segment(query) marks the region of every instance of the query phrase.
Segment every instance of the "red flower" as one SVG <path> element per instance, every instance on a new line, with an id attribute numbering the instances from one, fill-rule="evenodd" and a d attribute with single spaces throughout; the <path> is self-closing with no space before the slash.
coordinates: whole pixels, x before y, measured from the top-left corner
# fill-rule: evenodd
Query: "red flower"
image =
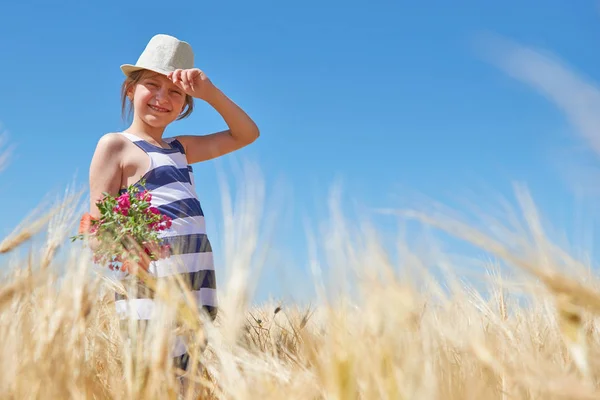
<path id="1" fill-rule="evenodd" d="M 152 198 L 152 197 L 151 193 L 146 190 L 143 191 L 138 193 L 136 197 L 137 197 L 138 200 L 145 201 L 149 203 L 151 202 Z"/>
<path id="2" fill-rule="evenodd" d="M 169 216 L 165 215 L 162 216 L 162 221 L 165 225 L 166 229 L 170 229 L 172 225 L 172 220 Z"/>
<path id="3" fill-rule="evenodd" d="M 80 220 L 79 230 L 77 231 L 81 234 L 88 233 L 94 233 L 91 231 L 95 231 L 96 226 L 92 225 L 92 223 L 95 219 L 91 216 L 91 214 L 86 212 L 82 216 Z"/>
<path id="4" fill-rule="evenodd" d="M 128 193 L 124 193 L 115 200 L 117 200 L 117 204 L 113 209 L 114 212 L 119 213 L 125 216 L 129 216 L 129 210 L 131 206 L 130 198 Z"/>
<path id="5" fill-rule="evenodd" d="M 128 212 L 131 206 L 130 198 L 128 193 L 125 193 L 120 196 L 117 199 L 118 208 L 119 208 L 121 213 L 124 215 L 128 215 Z"/>

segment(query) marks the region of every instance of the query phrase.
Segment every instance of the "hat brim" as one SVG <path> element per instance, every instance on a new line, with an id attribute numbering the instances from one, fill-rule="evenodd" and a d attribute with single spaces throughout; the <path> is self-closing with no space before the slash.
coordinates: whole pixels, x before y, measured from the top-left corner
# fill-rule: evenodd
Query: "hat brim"
<path id="1" fill-rule="evenodd" d="M 146 70 L 158 73 L 166 76 L 167 75 L 174 71 L 165 70 L 160 68 L 152 67 L 146 67 L 129 64 L 123 64 L 120 68 L 124 75 L 128 77 L 129 77 L 131 73 L 136 72 L 134 71 Z"/>

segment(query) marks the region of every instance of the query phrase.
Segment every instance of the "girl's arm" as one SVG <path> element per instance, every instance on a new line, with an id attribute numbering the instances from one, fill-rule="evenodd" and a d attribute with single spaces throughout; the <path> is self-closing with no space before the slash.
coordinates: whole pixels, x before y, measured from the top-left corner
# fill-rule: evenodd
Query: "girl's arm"
<path id="1" fill-rule="evenodd" d="M 114 195 L 118 194 L 119 189 L 121 185 L 122 173 L 122 153 L 124 146 L 124 142 L 123 138 L 115 134 L 107 134 L 102 137 L 98 143 L 91 162 L 89 176 L 90 198 L 90 216 L 95 219 L 100 217 L 100 213 L 96 205 L 96 203 L 104 198 L 104 192 Z M 90 239 L 90 248 L 95 249 L 94 242 Z"/>
<path id="2" fill-rule="evenodd" d="M 260 133 L 256 124 L 246 113 L 211 82 L 201 70 L 197 69 L 179 70 L 169 74 L 169 78 L 177 85 L 186 91 L 186 93 L 207 102 L 221 115 L 228 127 L 227 130 L 203 136 L 177 136 L 186 151 L 187 159 L 190 164 L 215 158 L 234 151 L 251 144 L 258 138 Z"/>
<path id="3" fill-rule="evenodd" d="M 113 195 L 117 195 L 121 186 L 122 170 L 122 151 L 124 147 L 124 141 L 122 137 L 116 134 L 106 134 L 99 141 L 91 161 L 89 177 L 90 195 L 90 214 L 95 218 L 100 216 L 100 212 L 96 206 L 97 202 L 103 199 L 105 192 Z"/>
<path id="4" fill-rule="evenodd" d="M 214 92 L 215 93 L 205 99 L 223 118 L 229 129 L 224 131 L 202 136 L 179 136 L 178 138 L 184 147 L 188 161 L 190 164 L 215 158 L 230 153 L 248 145 L 255 141 L 259 136 L 259 129 L 252 119 L 238 106 L 222 92 L 215 87 Z"/>

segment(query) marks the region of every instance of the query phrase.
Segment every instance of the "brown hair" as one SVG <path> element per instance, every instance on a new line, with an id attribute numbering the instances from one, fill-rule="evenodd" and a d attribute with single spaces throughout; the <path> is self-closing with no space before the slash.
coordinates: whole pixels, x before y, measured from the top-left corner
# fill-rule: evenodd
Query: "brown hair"
<path id="1" fill-rule="evenodd" d="M 138 70 L 131 73 L 125 80 L 122 84 L 121 91 L 122 117 L 125 118 L 125 114 L 127 106 L 129 104 L 129 110 L 128 115 L 131 116 L 132 108 L 131 100 L 127 105 L 128 95 L 127 97 L 127 92 L 130 88 L 140 82 L 146 72 L 151 72 L 147 70 Z M 192 96 L 186 94 L 185 103 L 185 108 L 176 120 L 180 120 L 188 117 L 192 113 L 194 106 L 194 100 Z"/>

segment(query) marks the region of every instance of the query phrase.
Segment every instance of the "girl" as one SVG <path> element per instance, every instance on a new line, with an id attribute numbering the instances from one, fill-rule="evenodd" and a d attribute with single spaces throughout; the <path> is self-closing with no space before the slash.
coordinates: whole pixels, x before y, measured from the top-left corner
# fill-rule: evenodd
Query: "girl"
<path id="1" fill-rule="evenodd" d="M 114 196 L 144 177 L 151 196 L 151 204 L 172 218 L 172 226 L 161 234 L 172 249 L 171 258 L 152 262 L 148 271 L 158 279 L 180 274 L 188 284 L 198 303 L 214 319 L 216 315 L 216 284 L 211 246 L 205 230 L 204 215 L 196 192 L 191 164 L 212 159 L 234 151 L 250 144 L 258 138 L 259 130 L 250 117 L 215 86 L 200 69 L 194 67 L 194 54 L 189 44 L 172 36 L 160 34 L 151 39 L 135 65 L 127 64 L 120 66 L 125 78 L 122 88 L 122 110 L 124 114 L 128 102 L 133 112 L 132 124 L 123 132 L 105 134 L 99 141 L 91 162 L 89 179 L 90 191 L 90 218 L 98 218 L 100 214 L 95 203 L 102 199 L 104 191 Z M 195 97 L 206 101 L 221 115 L 228 126 L 227 130 L 203 136 L 183 136 L 163 138 L 166 127 L 173 122 L 188 117 L 192 112 Z M 132 313 L 140 320 L 150 320 L 155 305 L 149 290 L 140 290 L 133 298 L 116 295 L 116 308 L 125 318 Z M 182 369 L 186 368 L 187 351 L 184 342 L 178 341 L 173 351 L 176 363 Z"/>

